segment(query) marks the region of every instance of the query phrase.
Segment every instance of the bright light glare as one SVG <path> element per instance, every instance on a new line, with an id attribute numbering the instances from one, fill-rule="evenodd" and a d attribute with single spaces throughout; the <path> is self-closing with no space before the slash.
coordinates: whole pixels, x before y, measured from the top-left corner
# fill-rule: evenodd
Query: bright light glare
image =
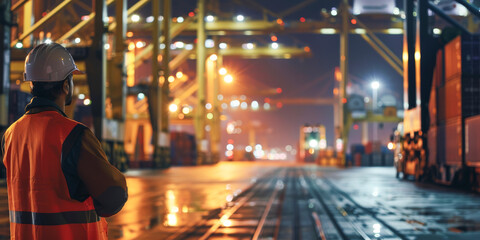
<path id="1" fill-rule="evenodd" d="M 320 28 L 320 33 L 323 34 L 335 34 L 336 32 L 337 31 L 333 28 L 322 28 L 321 30 Z"/>
<path id="2" fill-rule="evenodd" d="M 139 22 L 140 20 L 140 16 L 136 14 L 135 14 L 131 16 L 131 21 L 134 22 Z"/>
<path id="3" fill-rule="evenodd" d="M 81 42 L 81 39 L 77 37 L 77 38 L 74 39 L 74 43 L 78 44 L 79 43 Z"/>
<path id="4" fill-rule="evenodd" d="M 336 8 L 332 8 L 331 10 L 331 14 L 332 16 L 336 16 L 338 13 Z"/>
<path id="5" fill-rule="evenodd" d="M 259 103 L 256 101 L 252 101 L 251 106 L 253 111 L 254 110 L 258 110 L 259 106 Z"/>
<path id="6" fill-rule="evenodd" d="M 184 22 L 184 18 L 180 16 L 180 17 L 177 18 L 177 22 L 179 23 L 183 23 Z"/>
<path id="7" fill-rule="evenodd" d="M 387 146 L 389 150 L 395 149 L 394 148 L 394 143 L 390 142 L 389 142 Z"/>
<path id="8" fill-rule="evenodd" d="M 145 97 L 144 93 L 138 93 L 137 96 L 138 101 L 139 100 L 143 100 Z"/>
<path id="9" fill-rule="evenodd" d="M 210 15 L 209 15 L 205 17 L 205 21 L 208 22 L 213 22 L 215 20 L 214 16 Z"/>
<path id="10" fill-rule="evenodd" d="M 275 42 L 271 44 L 271 48 L 274 49 L 278 49 L 279 46 L 278 43 Z"/>
<path id="11" fill-rule="evenodd" d="M 172 112 L 176 112 L 178 110 L 178 106 L 177 105 L 172 103 L 172 104 L 169 105 L 169 111 Z"/>
<path id="12" fill-rule="evenodd" d="M 371 84 L 372 89 L 379 89 L 380 85 L 379 81 L 373 81 Z"/>
<path id="13" fill-rule="evenodd" d="M 23 47 L 23 43 L 21 42 L 17 42 L 15 45 L 16 48 L 22 48 Z"/>
<path id="14" fill-rule="evenodd" d="M 389 28 L 388 30 L 387 28 L 387 33 L 390 34 L 403 34 L 403 29 L 399 28 Z"/>
<path id="15" fill-rule="evenodd" d="M 146 22 L 148 23 L 152 23 L 154 19 L 154 17 L 152 16 L 150 16 L 146 18 Z"/>
<path id="16" fill-rule="evenodd" d="M 205 47 L 208 48 L 213 48 L 215 45 L 214 41 L 211 39 L 206 39 L 205 43 Z"/>
<path id="17" fill-rule="evenodd" d="M 180 79 L 181 78 L 183 77 L 183 72 L 180 71 L 176 73 L 176 77 Z"/>
<path id="18" fill-rule="evenodd" d="M 84 105 L 90 105 L 91 104 L 91 100 L 87 98 L 88 99 L 86 99 L 83 101 Z"/>
<path id="19" fill-rule="evenodd" d="M 269 103 L 264 103 L 263 107 L 264 107 L 265 110 L 269 110 L 271 107 Z"/>
<path id="20" fill-rule="evenodd" d="M 244 110 L 248 108 L 248 103 L 244 102 L 242 102 L 240 106 L 242 110 L 243 109 Z"/>
<path id="21" fill-rule="evenodd" d="M 190 108 L 187 106 L 186 106 L 182 108 L 182 113 L 185 114 L 189 114 L 190 112 Z"/>
<path id="22" fill-rule="evenodd" d="M 50 39 L 46 39 L 45 42 L 47 44 L 51 44 L 52 42 L 52 40 Z"/>
<path id="23" fill-rule="evenodd" d="M 226 147 L 226 149 L 232 151 L 234 149 L 234 145 L 232 144 L 228 144 Z"/>
<path id="24" fill-rule="evenodd" d="M 240 101 L 238 100 L 233 100 L 230 102 L 230 106 L 233 108 L 239 107 L 240 105 Z"/>
<path id="25" fill-rule="evenodd" d="M 311 139 L 308 144 L 309 144 L 309 147 L 312 148 L 317 148 L 318 146 L 318 141 L 315 139 Z"/>
<path id="26" fill-rule="evenodd" d="M 224 77 L 224 81 L 227 83 L 231 83 L 233 81 L 233 77 L 231 75 L 227 75 Z"/>
<path id="27" fill-rule="evenodd" d="M 79 94 L 78 97 L 78 99 L 82 100 L 85 99 L 85 95 L 83 94 Z"/>
<path id="28" fill-rule="evenodd" d="M 243 22 L 245 19 L 243 15 L 237 15 L 236 17 L 236 21 L 241 22 Z"/>
<path id="29" fill-rule="evenodd" d="M 147 44 L 145 42 L 139 41 L 136 43 L 136 47 L 138 48 L 142 48 Z"/>
<path id="30" fill-rule="evenodd" d="M 178 41 L 174 43 L 175 47 L 178 48 L 184 48 L 185 47 L 185 43 L 180 41 Z"/>
<path id="31" fill-rule="evenodd" d="M 226 49 L 228 47 L 227 43 L 220 43 L 219 46 L 220 49 Z"/>
<path id="32" fill-rule="evenodd" d="M 252 152 L 253 148 L 250 146 L 246 146 L 245 149 L 246 152 Z"/>
<path id="33" fill-rule="evenodd" d="M 208 58 L 212 61 L 216 61 L 218 58 L 216 54 L 213 54 Z"/>
<path id="34" fill-rule="evenodd" d="M 212 104 L 210 103 L 206 103 L 205 108 L 208 110 L 212 109 Z"/>
<path id="35" fill-rule="evenodd" d="M 227 74 L 227 70 L 224 68 L 220 68 L 219 70 L 219 74 L 222 75 L 226 75 Z"/>
<path id="36" fill-rule="evenodd" d="M 243 45 L 242 43 L 242 48 L 245 49 L 251 50 L 255 48 L 253 47 L 255 47 L 253 43 L 244 43 Z"/>
<path id="37" fill-rule="evenodd" d="M 106 50 L 110 49 L 110 44 L 108 43 L 107 42 L 104 46 L 104 47 Z"/>
<path id="38" fill-rule="evenodd" d="M 213 113 L 207 113 L 207 119 L 211 120 L 212 118 L 213 120 Z M 209 131 L 209 130 L 208 129 L 208 131 Z"/>

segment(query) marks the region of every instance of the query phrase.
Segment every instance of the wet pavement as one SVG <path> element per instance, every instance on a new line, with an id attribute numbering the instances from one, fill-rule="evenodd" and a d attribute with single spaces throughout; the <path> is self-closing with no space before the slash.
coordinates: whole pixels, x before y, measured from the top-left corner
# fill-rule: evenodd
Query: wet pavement
<path id="1" fill-rule="evenodd" d="M 126 173 L 130 199 L 120 213 L 108 219 L 110 239 L 427 239 L 480 239 L 480 195 L 451 188 L 396 179 L 394 169 L 389 167 L 340 169 L 310 165 L 297 165 L 293 163 L 257 162 L 222 162 L 212 166 L 188 167 L 175 167 L 165 170 L 131 170 Z M 0 184 L 0 239 L 8 239 L 8 210 L 5 184 Z"/>

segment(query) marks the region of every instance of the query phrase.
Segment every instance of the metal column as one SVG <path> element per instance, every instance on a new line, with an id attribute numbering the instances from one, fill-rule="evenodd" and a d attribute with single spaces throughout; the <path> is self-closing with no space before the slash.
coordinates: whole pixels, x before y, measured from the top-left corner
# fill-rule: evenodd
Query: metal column
<path id="1" fill-rule="evenodd" d="M 415 78 L 416 75 L 415 70 L 415 47 L 416 29 L 415 25 L 416 19 L 414 15 L 414 0 L 405 0 L 405 13 L 406 15 L 404 35 L 404 51 L 403 55 L 404 73 L 404 85 L 408 87 L 404 87 L 404 109 L 406 110 L 411 109 L 416 107 L 416 103 Z"/>
<path id="2" fill-rule="evenodd" d="M 160 114 L 159 93 L 159 87 L 160 83 L 158 66 L 159 44 L 160 27 L 159 25 L 160 5 L 160 1 L 152 1 L 152 13 L 154 20 L 152 23 L 152 36 L 153 52 L 151 62 L 152 60 L 152 79 L 151 86 L 149 91 L 148 100 L 150 118 L 152 129 L 152 144 L 154 149 L 153 158 L 153 167 L 160 167 L 161 159 L 160 160 L 159 133 L 160 119 L 159 112 Z M 163 79 L 163 81 L 168 81 L 167 79 Z"/>
<path id="3" fill-rule="evenodd" d="M 344 0 L 341 5 L 342 19 L 342 28 L 340 36 L 340 70 L 342 77 L 339 87 L 339 115 L 338 119 L 340 124 L 338 131 L 340 136 L 339 137 L 342 141 L 342 150 L 340 160 L 340 166 L 345 166 L 345 157 L 346 149 L 348 146 L 348 131 L 346 123 L 346 119 L 345 115 L 346 111 L 346 88 L 348 80 L 348 46 L 349 24 L 349 16 L 348 1 Z"/>
<path id="4" fill-rule="evenodd" d="M 112 103 L 113 118 L 122 122 L 125 120 L 126 108 L 126 82 L 125 59 L 125 54 L 126 46 L 125 48 L 126 26 L 127 21 L 126 10 L 126 0 L 115 0 L 115 6 L 116 23 L 115 30 L 114 52 L 113 54 L 109 71 L 110 74 L 109 78 L 110 82 L 109 87 L 109 93 Z"/>
<path id="5" fill-rule="evenodd" d="M 218 98 L 220 91 L 220 79 L 218 74 L 219 70 L 219 66 L 223 66 L 223 56 L 218 53 L 218 48 L 216 48 L 217 56 L 217 60 L 215 66 L 214 72 L 213 91 L 213 117 L 211 127 L 211 147 L 212 159 L 213 163 L 217 163 L 220 159 L 220 149 L 221 131 L 220 108 L 220 102 Z M 218 39 L 215 39 L 216 43 Z"/>
<path id="6" fill-rule="evenodd" d="M 92 104 L 91 104 L 94 128 L 96 137 L 101 141 L 103 140 L 104 132 L 105 111 L 106 81 L 106 57 L 104 45 L 106 41 L 106 26 L 105 18 L 107 15 L 105 1 L 103 0 L 95 0 L 95 10 L 94 37 L 88 54 L 88 58 L 86 64 L 87 76 Z"/>
<path id="7" fill-rule="evenodd" d="M 197 144 L 198 153 L 197 166 L 206 162 L 206 153 L 208 148 L 206 139 L 205 130 L 205 103 L 206 105 L 205 96 L 205 65 L 206 55 L 205 42 L 206 38 L 204 16 L 205 18 L 205 0 L 198 0 L 198 6 L 197 29 L 197 63 L 196 67 L 198 88 L 197 93 L 197 97 L 198 101 L 196 109 L 195 122 L 195 128 Z"/>
<path id="8" fill-rule="evenodd" d="M 168 107 L 170 102 L 170 90 L 169 83 L 168 79 L 170 75 L 170 70 L 169 66 L 170 60 L 170 50 L 171 38 L 170 34 L 171 16 L 171 0 L 163 0 L 163 31 L 162 33 L 165 47 L 163 51 L 162 64 L 163 76 L 165 80 L 163 83 L 162 87 L 160 103 L 161 105 L 161 125 L 160 140 L 159 144 L 161 149 L 161 167 L 168 167 L 170 164 L 170 152 L 169 145 L 170 147 L 169 128 L 169 111 Z"/>
<path id="9" fill-rule="evenodd" d="M 27 1 L 23 6 L 23 33 L 29 32 L 32 27 L 34 23 L 33 8 L 34 1 Z M 31 33 L 29 36 L 24 38 L 22 43 L 24 48 L 28 48 L 32 46 L 33 40 Z"/>
<path id="10" fill-rule="evenodd" d="M 0 3 L 0 68 L 0 72 L 1 76 L 0 83 L 0 106 L 2 106 L 0 109 L 0 135 L 3 131 L 8 125 L 8 106 L 10 83 L 10 48 L 12 16 L 10 11 L 11 5 L 11 0 L 2 0 Z"/>

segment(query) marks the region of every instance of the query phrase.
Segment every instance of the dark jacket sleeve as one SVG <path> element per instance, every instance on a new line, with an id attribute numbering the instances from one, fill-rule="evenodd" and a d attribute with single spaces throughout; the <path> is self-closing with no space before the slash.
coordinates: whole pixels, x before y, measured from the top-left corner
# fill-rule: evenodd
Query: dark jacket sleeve
<path id="1" fill-rule="evenodd" d="M 87 191 L 94 200 L 95 209 L 98 215 L 104 217 L 108 217 L 115 214 L 121 210 L 128 198 L 128 194 L 125 177 L 121 172 L 108 162 L 107 158 L 102 148 L 101 144 L 90 130 L 86 129 L 83 134 L 81 140 L 81 150 L 79 153 L 79 158 L 77 167 L 78 175 L 84 184 Z"/>

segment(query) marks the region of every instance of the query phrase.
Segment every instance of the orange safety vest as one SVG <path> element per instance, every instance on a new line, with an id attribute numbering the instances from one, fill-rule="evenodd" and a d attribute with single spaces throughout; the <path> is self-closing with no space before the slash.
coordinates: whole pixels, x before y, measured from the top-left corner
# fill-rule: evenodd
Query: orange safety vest
<path id="1" fill-rule="evenodd" d="M 26 114 L 8 128 L 5 134 L 5 149 L 4 162 L 7 172 L 8 200 L 9 206 L 11 239 L 103 239 L 107 239 L 107 222 L 96 214 L 92 198 L 88 196 L 83 202 L 71 198 L 62 166 L 62 156 L 69 147 L 65 140 L 75 132 L 74 128 L 85 127 L 77 122 L 67 118 L 55 111 L 46 111 L 34 114 Z"/>

